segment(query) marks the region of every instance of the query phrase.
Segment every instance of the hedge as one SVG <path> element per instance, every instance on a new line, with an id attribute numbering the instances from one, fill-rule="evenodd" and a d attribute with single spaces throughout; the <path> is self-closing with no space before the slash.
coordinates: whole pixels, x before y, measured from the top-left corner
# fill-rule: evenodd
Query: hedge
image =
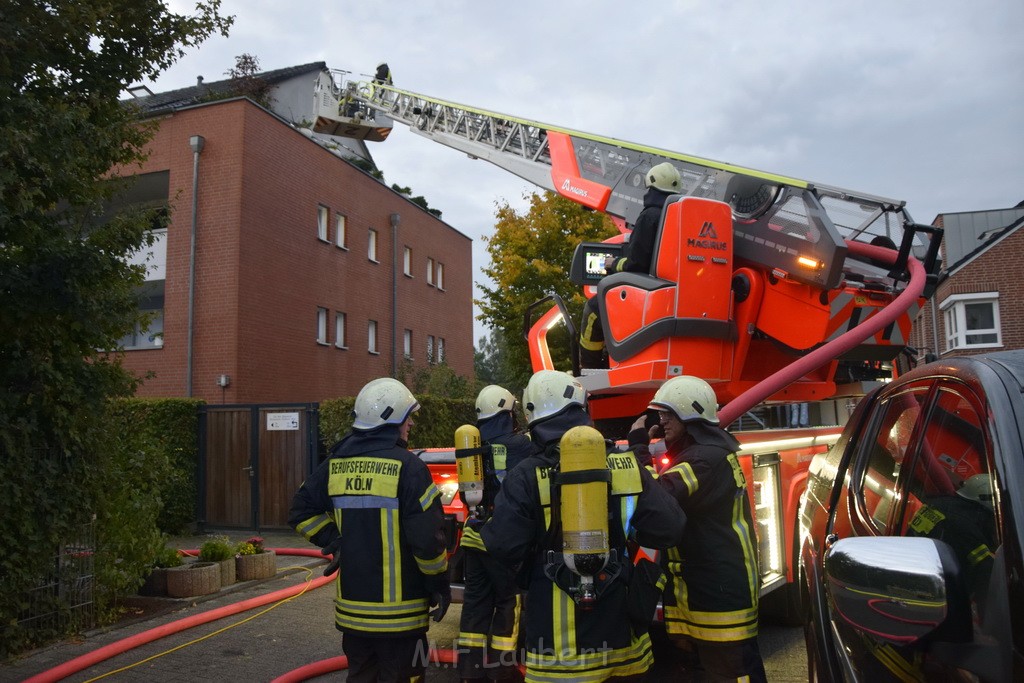
<path id="1" fill-rule="evenodd" d="M 429 395 L 416 396 L 422 408 L 414 414 L 414 426 L 410 432 L 409 443 L 410 448 L 451 447 L 454 443 L 454 431 L 463 424 L 476 424 L 475 399 L 455 399 L 436 397 Z M 324 400 L 320 405 L 320 433 L 322 441 L 329 447 L 341 439 L 350 429 L 353 421 L 352 414 L 355 399 L 351 397 Z"/>

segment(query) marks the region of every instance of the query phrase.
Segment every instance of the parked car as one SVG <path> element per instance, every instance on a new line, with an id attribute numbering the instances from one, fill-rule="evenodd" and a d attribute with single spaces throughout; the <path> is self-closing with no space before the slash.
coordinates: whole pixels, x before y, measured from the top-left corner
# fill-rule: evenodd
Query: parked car
<path id="1" fill-rule="evenodd" d="M 801 581 L 806 612 L 805 631 L 810 681 L 1024 680 L 1024 378 L 1024 350 L 949 359 L 920 367 L 867 395 L 856 408 L 835 447 L 813 459 L 800 513 Z"/>

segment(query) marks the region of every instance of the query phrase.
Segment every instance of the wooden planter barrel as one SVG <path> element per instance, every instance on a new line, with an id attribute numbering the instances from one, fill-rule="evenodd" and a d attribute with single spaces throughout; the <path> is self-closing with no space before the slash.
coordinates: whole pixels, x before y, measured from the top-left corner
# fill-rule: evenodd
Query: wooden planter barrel
<path id="1" fill-rule="evenodd" d="M 236 580 L 243 581 L 270 578 L 276 574 L 276 555 L 272 549 L 252 555 L 236 555 Z"/>
<path id="2" fill-rule="evenodd" d="M 220 571 L 219 563 L 211 562 L 196 562 L 178 567 L 168 568 L 167 573 L 167 594 L 171 597 L 181 598 L 205 595 L 219 591 L 221 586 Z"/>

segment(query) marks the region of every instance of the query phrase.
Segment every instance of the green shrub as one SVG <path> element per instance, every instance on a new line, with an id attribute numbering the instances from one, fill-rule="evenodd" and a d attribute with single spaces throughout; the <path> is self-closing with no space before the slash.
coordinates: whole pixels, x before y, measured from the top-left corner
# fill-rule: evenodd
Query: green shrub
<path id="1" fill-rule="evenodd" d="M 456 429 L 463 424 L 476 424 L 475 399 L 460 399 L 442 398 L 429 395 L 416 396 L 422 407 L 414 416 L 415 424 L 410 433 L 410 448 L 451 447 L 454 443 L 454 434 Z M 337 442 L 351 429 L 354 397 L 344 397 L 320 402 L 320 433 L 322 441 L 329 446 Z"/>
<path id="2" fill-rule="evenodd" d="M 218 562 L 232 558 L 235 554 L 235 548 L 229 543 L 227 538 L 223 537 L 218 537 L 205 542 L 200 546 L 198 559 L 199 561 Z"/>
<path id="3" fill-rule="evenodd" d="M 164 545 L 158 550 L 153 562 L 153 567 L 162 568 L 169 568 L 183 565 L 183 558 L 177 549 Z"/>

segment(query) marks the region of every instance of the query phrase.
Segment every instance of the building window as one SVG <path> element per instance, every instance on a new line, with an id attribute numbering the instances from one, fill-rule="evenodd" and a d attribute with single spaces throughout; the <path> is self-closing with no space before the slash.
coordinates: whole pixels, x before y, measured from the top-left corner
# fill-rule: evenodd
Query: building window
<path id="1" fill-rule="evenodd" d="M 336 337 L 335 346 L 339 348 L 347 348 L 347 333 L 346 314 L 342 312 L 336 312 Z"/>
<path id="2" fill-rule="evenodd" d="M 368 351 L 374 354 L 378 353 L 377 336 L 377 322 L 371 319 L 368 324 Z"/>
<path id="3" fill-rule="evenodd" d="M 328 344 L 328 333 L 327 329 L 328 321 L 328 312 L 326 308 L 318 307 L 317 310 L 317 334 L 316 339 L 318 344 Z"/>
<path id="4" fill-rule="evenodd" d="M 136 322 L 132 331 L 127 334 L 119 340 L 118 347 L 127 350 L 154 349 L 163 347 L 163 318 L 162 297 L 160 297 L 161 308 L 156 309 L 150 308 L 145 308 L 140 311 L 150 317 L 147 321 Z"/>
<path id="5" fill-rule="evenodd" d="M 348 248 L 347 241 L 347 237 L 346 216 L 341 214 L 336 214 L 336 244 L 339 248 L 346 249 Z"/>
<path id="6" fill-rule="evenodd" d="M 946 350 L 970 349 L 1000 347 L 1002 345 L 1001 338 L 998 293 L 977 293 L 951 296 L 942 303 L 946 335 Z"/>
<path id="7" fill-rule="evenodd" d="M 435 339 L 433 335 L 427 335 L 427 362 L 431 365 L 434 361 L 434 357 Z"/>
<path id="8" fill-rule="evenodd" d="M 319 204 L 317 214 L 317 222 L 318 238 L 322 241 L 329 241 L 328 231 L 329 209 L 325 206 Z"/>
<path id="9" fill-rule="evenodd" d="M 404 260 L 403 262 L 404 274 L 409 277 L 412 277 L 412 262 L 413 256 L 411 247 L 406 246 L 404 249 Z"/>
<path id="10" fill-rule="evenodd" d="M 426 280 L 428 285 L 434 285 L 434 274 L 435 262 L 433 258 L 428 258 L 427 263 Z"/>
<path id="11" fill-rule="evenodd" d="M 412 350 L 413 346 L 412 337 L 412 331 L 407 329 L 404 331 L 403 344 L 403 351 L 405 359 L 412 359 Z"/>
<path id="12" fill-rule="evenodd" d="M 370 229 L 368 235 L 368 250 L 367 252 L 369 260 L 374 262 L 378 262 L 377 255 L 377 231 L 373 229 Z"/>
<path id="13" fill-rule="evenodd" d="M 445 289 L 444 282 L 444 264 L 439 262 L 438 261 L 437 266 L 436 285 L 438 289 L 443 290 Z"/>
<path id="14" fill-rule="evenodd" d="M 445 340 L 444 338 L 438 338 L 436 344 L 436 355 L 438 363 L 444 363 L 446 360 L 446 355 L 445 351 L 446 347 Z"/>

